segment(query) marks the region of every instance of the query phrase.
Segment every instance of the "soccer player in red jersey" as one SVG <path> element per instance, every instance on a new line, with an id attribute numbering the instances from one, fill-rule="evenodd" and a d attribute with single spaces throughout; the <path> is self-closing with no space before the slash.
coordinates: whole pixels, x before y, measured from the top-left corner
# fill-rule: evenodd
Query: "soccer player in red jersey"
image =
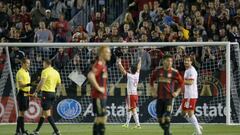
<path id="1" fill-rule="evenodd" d="M 184 60 L 184 64 L 186 69 L 184 75 L 184 98 L 182 101 L 182 112 L 183 116 L 187 119 L 188 122 L 193 124 L 195 128 L 196 132 L 197 135 L 202 135 L 202 130 L 201 132 L 202 127 L 199 124 L 197 119 L 194 114 L 195 109 L 198 96 L 197 79 L 198 74 L 196 70 L 192 65 L 192 60 L 191 56 L 185 56 Z"/>
<path id="2" fill-rule="evenodd" d="M 121 127 L 125 127 L 127 128 L 129 127 L 129 123 L 131 119 L 132 116 L 132 114 L 135 121 L 136 125 L 134 128 L 138 129 L 142 129 L 141 128 L 139 120 L 139 117 L 136 109 L 137 107 L 138 99 L 138 95 L 137 88 L 139 80 L 139 76 L 141 67 L 141 58 L 139 58 L 138 63 L 136 66 L 131 66 L 130 73 L 129 73 L 126 71 L 121 63 L 121 59 L 118 59 L 117 62 L 120 70 L 122 74 L 127 76 L 127 93 L 126 104 L 128 109 L 127 116 L 126 124 L 125 124 Z"/>
<path id="3" fill-rule="evenodd" d="M 167 55 L 163 56 L 163 67 L 162 67 L 158 69 L 154 70 L 151 76 L 150 81 L 151 90 L 154 97 L 157 97 L 156 110 L 158 119 L 160 126 L 164 131 L 164 135 L 171 135 L 170 130 L 171 113 L 172 109 L 173 98 L 177 97 L 180 93 L 184 82 L 180 74 L 176 69 L 172 68 L 173 60 L 172 56 L 170 55 Z M 157 89 L 154 88 L 154 84 L 155 80 L 157 83 Z M 175 85 L 177 85 L 177 89 L 175 91 Z"/>
<path id="4" fill-rule="evenodd" d="M 101 46 L 98 50 L 98 57 L 93 66 L 92 67 L 91 71 L 88 74 L 88 80 L 90 81 L 91 85 L 91 94 L 92 100 L 93 110 L 95 117 L 93 128 L 93 135 L 104 135 L 105 133 L 105 124 L 107 120 L 106 112 L 107 92 L 107 82 L 108 76 L 106 62 L 110 60 L 111 58 L 111 52 L 109 47 L 105 46 Z"/>

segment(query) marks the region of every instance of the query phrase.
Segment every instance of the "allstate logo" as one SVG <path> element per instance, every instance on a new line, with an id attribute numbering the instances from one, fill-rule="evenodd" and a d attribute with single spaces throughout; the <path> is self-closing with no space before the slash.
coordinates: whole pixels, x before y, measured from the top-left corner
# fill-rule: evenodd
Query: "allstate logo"
<path id="1" fill-rule="evenodd" d="M 156 101 L 158 100 L 154 100 L 150 102 L 148 106 L 148 112 L 153 118 L 157 118 L 156 109 Z"/>
<path id="2" fill-rule="evenodd" d="M 57 106 L 57 111 L 60 116 L 65 119 L 73 119 L 79 116 L 81 112 L 82 111 L 81 106 L 79 102 L 73 99 L 65 99 L 60 102 L 59 103 Z"/>

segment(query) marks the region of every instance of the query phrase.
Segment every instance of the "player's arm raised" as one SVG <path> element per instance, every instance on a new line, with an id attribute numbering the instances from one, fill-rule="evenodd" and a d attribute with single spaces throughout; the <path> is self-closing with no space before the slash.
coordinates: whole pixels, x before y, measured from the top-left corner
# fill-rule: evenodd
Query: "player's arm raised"
<path id="1" fill-rule="evenodd" d="M 120 71 L 123 75 L 127 75 L 127 72 L 124 68 L 121 62 L 121 59 L 119 57 L 117 60 L 117 64 L 120 70 Z"/>
<path id="2" fill-rule="evenodd" d="M 93 67 L 91 71 L 89 72 L 87 76 L 89 81 L 92 85 L 92 86 L 96 88 L 99 92 L 104 93 L 104 88 L 99 86 L 98 82 L 97 84 L 96 75 L 96 69 Z"/>
<path id="3" fill-rule="evenodd" d="M 141 57 L 139 57 L 137 67 L 137 72 L 140 73 L 141 67 Z"/>

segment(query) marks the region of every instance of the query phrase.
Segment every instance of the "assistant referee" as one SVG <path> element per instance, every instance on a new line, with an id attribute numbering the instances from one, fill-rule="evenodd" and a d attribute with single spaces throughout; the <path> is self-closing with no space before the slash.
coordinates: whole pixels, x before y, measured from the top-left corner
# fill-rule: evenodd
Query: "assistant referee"
<path id="1" fill-rule="evenodd" d="M 61 86 L 61 80 L 59 72 L 54 69 L 51 65 L 51 60 L 47 59 L 43 61 L 43 67 L 44 69 L 41 74 L 41 79 L 36 89 L 37 94 L 38 93 L 41 92 L 42 94 L 41 100 L 42 104 L 43 113 L 38 123 L 38 125 L 36 129 L 33 132 L 34 135 L 39 135 L 39 131 L 41 127 L 44 122 L 45 118 L 47 118 L 54 131 L 53 134 L 54 135 L 60 135 L 60 132 L 56 126 L 53 118 L 51 112 L 51 108 L 53 105 L 55 100 L 55 96 L 56 88 Z"/>
<path id="2" fill-rule="evenodd" d="M 19 115 L 17 121 L 16 134 L 14 135 L 21 135 L 23 134 L 28 135 L 27 131 L 25 131 L 24 126 L 24 115 L 25 111 L 27 111 L 29 107 L 29 96 L 31 83 L 31 79 L 29 73 L 30 64 L 30 60 L 26 58 L 24 58 L 21 63 L 21 67 L 18 71 L 16 75 L 16 85 L 18 92 L 17 96 L 18 108 L 19 112 L 18 113 Z"/>

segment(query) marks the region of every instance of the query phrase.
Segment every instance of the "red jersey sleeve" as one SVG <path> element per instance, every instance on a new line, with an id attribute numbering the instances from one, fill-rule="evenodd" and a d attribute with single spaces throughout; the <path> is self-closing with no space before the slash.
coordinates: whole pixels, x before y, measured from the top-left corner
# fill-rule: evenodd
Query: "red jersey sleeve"
<path id="1" fill-rule="evenodd" d="M 176 74 L 176 78 L 175 78 L 178 82 L 178 88 L 182 88 L 184 84 L 184 81 L 180 73 L 177 71 Z"/>

